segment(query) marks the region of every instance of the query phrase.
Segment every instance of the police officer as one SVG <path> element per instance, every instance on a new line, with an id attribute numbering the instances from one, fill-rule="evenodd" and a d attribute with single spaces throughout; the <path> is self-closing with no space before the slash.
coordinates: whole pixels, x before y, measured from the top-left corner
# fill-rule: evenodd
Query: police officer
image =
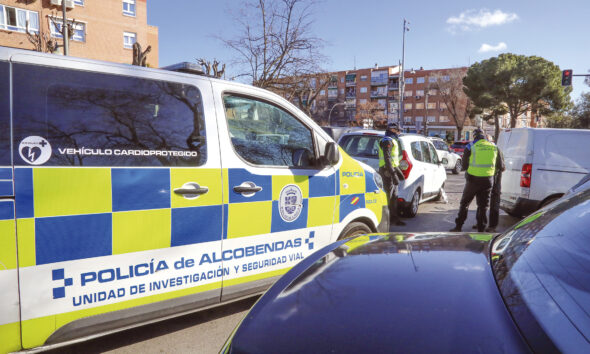
<path id="1" fill-rule="evenodd" d="M 485 231 L 488 232 L 496 232 L 496 228 L 498 224 L 499 220 L 500 201 L 501 191 L 501 182 L 502 174 L 505 170 L 505 165 L 502 152 L 498 147 L 498 154 L 502 163 L 496 166 L 495 171 L 493 179 L 493 186 L 491 192 L 491 196 L 489 212 L 489 222 L 488 226 Z M 493 143 L 492 137 L 488 135 L 487 140 Z M 473 228 L 476 229 L 478 225 L 473 225 Z"/>
<path id="2" fill-rule="evenodd" d="M 465 171 L 466 182 L 460 204 L 458 216 L 455 220 L 456 226 L 449 231 L 455 232 L 460 231 L 466 219 L 468 212 L 468 208 L 474 197 L 476 198 L 477 206 L 476 218 L 478 232 L 484 232 L 487 221 L 486 214 L 493 182 L 493 177 L 497 168 L 504 169 L 503 162 L 496 146 L 485 139 L 485 136 L 479 128 L 474 131 L 474 141 L 466 147 L 463 153 L 462 166 Z"/>
<path id="3" fill-rule="evenodd" d="M 397 188 L 400 180 L 404 180 L 403 174 L 399 168 L 399 148 L 398 139 L 399 129 L 397 123 L 388 123 L 384 138 L 380 141 L 379 158 L 379 172 L 383 180 L 385 190 L 389 198 L 389 204 L 390 218 L 392 223 L 402 227 L 405 223 L 399 219 L 398 213 Z"/>

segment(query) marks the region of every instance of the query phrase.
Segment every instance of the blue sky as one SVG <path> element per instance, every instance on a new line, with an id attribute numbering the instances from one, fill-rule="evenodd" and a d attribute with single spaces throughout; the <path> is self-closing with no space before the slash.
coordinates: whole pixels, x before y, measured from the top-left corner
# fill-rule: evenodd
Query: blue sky
<path id="1" fill-rule="evenodd" d="M 376 65 L 396 65 L 401 58 L 402 37 L 402 23 L 404 17 L 410 21 L 410 30 L 406 35 L 406 67 L 431 69 L 464 66 L 507 52 L 526 55 L 538 55 L 556 63 L 562 69 L 573 69 L 575 74 L 589 73 L 590 63 L 590 0 L 499 0 L 407 1 L 349 0 L 323 0 L 316 5 L 313 32 L 328 43 L 324 52 L 331 61 L 324 66 L 330 71 L 353 69 L 355 62 L 358 69 Z M 159 27 L 159 64 L 163 66 L 183 61 L 195 61 L 195 58 L 217 59 L 229 63 L 236 55 L 215 37 L 230 37 L 239 30 L 230 13 L 239 11 L 242 0 L 183 0 L 148 0 L 148 23 Z M 578 98 L 581 92 L 590 90 L 583 82 L 583 78 L 574 78 L 572 98 Z M 228 68 L 227 73 L 237 74 Z"/>

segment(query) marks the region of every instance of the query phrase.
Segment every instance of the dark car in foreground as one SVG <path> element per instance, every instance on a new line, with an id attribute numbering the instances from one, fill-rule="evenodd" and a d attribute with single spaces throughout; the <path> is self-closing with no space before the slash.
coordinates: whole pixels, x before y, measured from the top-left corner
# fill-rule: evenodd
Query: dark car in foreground
<path id="1" fill-rule="evenodd" d="M 309 256 L 286 274 L 262 296 L 236 329 L 222 350 L 229 353 L 305 353 L 446 352 L 450 353 L 477 352 L 547 352 L 590 353 L 590 189 L 566 197 L 541 209 L 502 234 L 432 233 L 361 236 L 336 242 Z"/>

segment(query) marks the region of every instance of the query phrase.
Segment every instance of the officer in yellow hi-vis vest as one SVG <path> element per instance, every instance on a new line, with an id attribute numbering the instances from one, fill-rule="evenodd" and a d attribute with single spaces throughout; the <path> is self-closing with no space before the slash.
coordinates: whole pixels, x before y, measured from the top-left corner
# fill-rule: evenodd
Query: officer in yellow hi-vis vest
<path id="1" fill-rule="evenodd" d="M 474 131 L 474 141 L 465 148 L 462 161 L 463 169 L 466 170 L 466 182 L 460 204 L 458 216 L 455 220 L 456 226 L 449 231 L 456 232 L 460 231 L 464 223 L 468 213 L 468 208 L 474 197 L 476 198 L 477 206 L 476 218 L 478 232 L 484 232 L 487 221 L 486 214 L 493 182 L 493 177 L 497 168 L 503 169 L 503 162 L 496 146 L 485 139 L 485 136 L 479 128 Z"/>
<path id="2" fill-rule="evenodd" d="M 398 139 L 399 129 L 397 123 L 389 123 L 384 138 L 380 141 L 379 156 L 379 172 L 382 177 L 385 190 L 388 196 L 388 201 L 391 224 L 402 226 L 406 224 L 399 219 L 398 211 L 397 190 L 397 186 L 400 180 L 404 180 L 404 176 L 399 167 L 399 148 Z"/>

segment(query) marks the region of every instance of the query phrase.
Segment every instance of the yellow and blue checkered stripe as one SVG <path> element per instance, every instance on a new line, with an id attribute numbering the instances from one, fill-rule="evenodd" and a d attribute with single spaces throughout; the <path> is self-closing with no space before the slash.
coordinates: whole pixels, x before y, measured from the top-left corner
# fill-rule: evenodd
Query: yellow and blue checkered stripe
<path id="1" fill-rule="evenodd" d="M 6 167 L 0 167 L 0 196 L 12 196 L 13 194 L 13 172 L 12 168 Z"/>

